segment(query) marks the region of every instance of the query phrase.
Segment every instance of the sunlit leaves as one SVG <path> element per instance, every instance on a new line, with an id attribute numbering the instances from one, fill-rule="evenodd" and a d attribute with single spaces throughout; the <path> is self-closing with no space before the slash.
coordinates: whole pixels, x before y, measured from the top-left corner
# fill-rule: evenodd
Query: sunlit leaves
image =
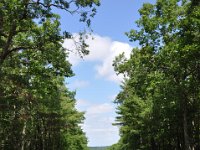
<path id="1" fill-rule="evenodd" d="M 87 140 L 79 125 L 84 119 L 83 114 L 75 109 L 75 104 L 74 93 L 67 89 L 64 81 L 65 77 L 70 77 L 74 74 L 71 69 L 71 65 L 67 60 L 68 56 L 66 50 L 62 46 L 64 38 L 71 38 L 71 34 L 65 31 L 63 36 L 60 32 L 60 25 L 59 16 L 53 13 L 52 8 L 60 9 L 72 14 L 75 13 L 84 13 L 83 20 L 89 27 L 90 23 L 87 11 L 92 11 L 91 18 L 96 13 L 94 5 L 99 5 L 97 1 L 79 1 L 53 0 L 29 1 L 25 0 L 21 1 L 15 0 L 4 0 L 0 2 L 0 75 L 1 79 L 0 84 L 0 141 L 2 149 L 60 149 L 58 150 L 66 149 L 73 150 L 71 149 L 83 150 L 87 149 Z M 78 49 L 81 55 L 89 53 L 86 49 L 87 45 L 82 38 L 80 40 L 80 49 Z"/>
<path id="2" fill-rule="evenodd" d="M 126 79 L 122 86 L 122 90 L 118 95 L 116 101 L 119 105 L 117 111 L 119 115 L 116 120 L 120 126 L 121 136 L 120 142 L 117 146 L 121 149 L 167 149 L 199 149 L 198 143 L 199 138 L 196 133 L 199 128 L 199 121 L 195 121 L 199 116 L 199 74 L 197 70 L 199 69 L 199 44 L 199 13 L 195 10 L 199 10 L 199 4 L 194 1 L 184 1 L 172 0 L 166 1 L 162 0 L 158 0 L 155 5 L 150 4 L 146 4 L 139 10 L 141 18 L 136 22 L 139 28 L 138 30 L 131 30 L 127 35 L 131 41 L 139 41 L 141 49 L 133 49 L 130 59 L 124 60 L 123 56 L 117 57 L 114 63 L 115 69 L 118 73 L 126 74 Z"/>

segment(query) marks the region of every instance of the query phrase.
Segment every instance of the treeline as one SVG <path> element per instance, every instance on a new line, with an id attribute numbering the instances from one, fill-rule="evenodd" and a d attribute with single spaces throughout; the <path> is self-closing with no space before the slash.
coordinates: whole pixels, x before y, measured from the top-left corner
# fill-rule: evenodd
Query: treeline
<path id="1" fill-rule="evenodd" d="M 123 54 L 116 58 L 114 64 L 116 72 L 124 75 L 124 81 L 121 87 L 121 91 L 118 95 L 115 102 L 118 104 L 117 111 L 118 115 L 116 125 L 120 126 L 120 134 L 121 138 L 119 142 L 111 147 L 110 150 L 136 150 L 140 149 L 149 150 L 200 150 L 200 1 L 196 0 L 159 0 L 154 4 L 145 3 L 139 11 L 141 18 L 136 22 L 139 30 L 131 30 L 127 35 L 131 41 L 139 41 L 140 48 L 133 48 L 130 58 L 126 59 Z"/>
<path id="2" fill-rule="evenodd" d="M 85 22 L 90 26 L 90 19 L 96 13 L 95 6 L 100 4 L 97 0 L 91 1 L 79 0 L 75 1 L 57 0 L 1 0 L 0 3 L 0 149 L 5 150 L 83 150 L 87 149 L 87 140 L 79 125 L 81 124 L 84 118 L 83 113 L 76 111 L 75 106 L 76 101 L 74 97 L 75 93 L 69 91 L 65 84 L 65 78 L 73 75 L 71 68 L 71 64 L 67 61 L 68 55 L 67 50 L 62 47 L 63 39 L 72 37 L 69 32 L 60 33 L 60 26 L 59 15 L 53 13 L 51 9 L 61 9 L 72 14 L 77 13 L 81 15 L 80 21 Z M 79 54 L 85 54 L 87 45 L 81 40 L 81 46 L 79 50 Z M 92 9 L 92 11 L 87 10 Z"/>

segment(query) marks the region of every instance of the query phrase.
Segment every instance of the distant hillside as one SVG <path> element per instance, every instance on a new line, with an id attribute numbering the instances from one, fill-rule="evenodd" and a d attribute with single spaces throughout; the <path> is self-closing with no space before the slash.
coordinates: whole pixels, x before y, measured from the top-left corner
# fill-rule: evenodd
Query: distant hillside
<path id="1" fill-rule="evenodd" d="M 89 147 L 90 150 L 105 150 L 109 147 Z"/>

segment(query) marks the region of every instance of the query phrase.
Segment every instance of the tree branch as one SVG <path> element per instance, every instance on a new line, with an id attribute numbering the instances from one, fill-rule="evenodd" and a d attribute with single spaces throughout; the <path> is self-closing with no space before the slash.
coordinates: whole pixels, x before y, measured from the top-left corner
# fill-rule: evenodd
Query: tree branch
<path id="1" fill-rule="evenodd" d="M 70 10 L 66 8 L 62 5 L 53 4 L 53 3 L 46 5 L 43 3 L 39 1 L 41 0 L 38 0 L 38 1 L 34 3 L 34 2 L 28 4 L 36 5 L 40 5 L 46 8 L 54 7 L 59 8 L 68 12 L 71 14 L 73 14 L 78 11 L 79 7 L 79 6 L 76 7 L 78 8 L 74 10 Z M 69 2 L 69 4 L 75 1 L 73 1 L 73 0 Z"/>
<path id="2" fill-rule="evenodd" d="M 20 50 L 33 49 L 36 47 L 30 47 L 22 46 L 18 46 L 20 47 L 16 47 L 10 50 L 6 51 L 3 51 L 5 52 L 1 54 L 0 57 L 0 63 L 1 65 L 8 56 L 9 55 L 13 52 L 19 51 Z"/>

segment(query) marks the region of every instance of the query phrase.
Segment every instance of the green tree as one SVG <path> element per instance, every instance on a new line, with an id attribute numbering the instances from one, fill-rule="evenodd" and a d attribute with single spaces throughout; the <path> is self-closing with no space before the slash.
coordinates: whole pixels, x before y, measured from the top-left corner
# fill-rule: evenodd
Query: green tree
<path id="1" fill-rule="evenodd" d="M 80 13 L 81 16 L 80 21 L 86 22 L 89 27 L 90 23 L 90 17 L 93 17 L 96 12 L 95 5 L 99 5 L 98 1 L 86 0 L 69 1 L 63 0 L 2 0 L 0 3 L 0 78 L 1 76 L 0 87 L 0 149 L 15 149 L 19 150 L 30 149 L 87 149 L 87 140 L 83 132 L 79 126 L 82 122 L 84 118 L 82 113 L 78 112 L 75 108 L 75 103 L 74 94 L 67 89 L 64 84 L 64 78 L 72 76 L 71 64 L 67 61 L 68 53 L 62 46 L 63 38 L 72 38 L 69 32 L 60 33 L 60 27 L 59 16 L 53 13 L 52 8 L 55 7 L 63 10 L 69 13 Z M 79 53 L 87 54 L 87 45 L 81 40 L 82 45 Z M 92 9 L 90 12 L 88 8 Z"/>
<path id="2" fill-rule="evenodd" d="M 119 125 L 121 125 L 120 131 L 121 135 L 121 149 L 183 149 L 187 150 L 192 149 L 199 149 L 200 146 L 199 141 L 199 111 L 200 105 L 199 96 L 200 88 L 199 84 L 200 80 L 198 71 L 200 62 L 199 44 L 200 38 L 199 34 L 200 28 L 199 20 L 200 12 L 200 5 L 198 1 L 162 0 L 157 0 L 155 5 L 147 3 L 139 10 L 141 18 L 136 22 L 140 30 L 132 30 L 127 34 L 131 41 L 138 40 L 141 47 L 140 49 L 134 48 L 131 55 L 130 59 L 126 60 L 122 55 L 117 58 L 114 63 L 117 72 L 124 74 L 126 78 L 122 86 L 122 90 L 115 101 L 119 104 L 118 111 L 119 116 L 117 119 Z"/>

